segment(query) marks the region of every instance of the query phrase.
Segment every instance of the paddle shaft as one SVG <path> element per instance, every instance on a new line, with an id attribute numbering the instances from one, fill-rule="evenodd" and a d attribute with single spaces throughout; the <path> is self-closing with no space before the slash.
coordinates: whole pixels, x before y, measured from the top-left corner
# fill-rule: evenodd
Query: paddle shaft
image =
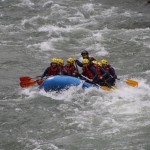
<path id="1" fill-rule="evenodd" d="M 27 81 L 41 77 L 41 76 L 34 77 L 24 76 L 22 77 L 20 77 L 20 81 L 22 82 L 23 81 Z"/>
<path id="2" fill-rule="evenodd" d="M 100 86 L 99 84 L 91 82 L 93 84 L 94 84 L 100 88 L 107 91 L 111 91 L 111 89 L 105 86 Z M 81 74 L 80 73 L 81 76 L 89 81 L 90 81 L 92 80 L 87 77 Z"/>

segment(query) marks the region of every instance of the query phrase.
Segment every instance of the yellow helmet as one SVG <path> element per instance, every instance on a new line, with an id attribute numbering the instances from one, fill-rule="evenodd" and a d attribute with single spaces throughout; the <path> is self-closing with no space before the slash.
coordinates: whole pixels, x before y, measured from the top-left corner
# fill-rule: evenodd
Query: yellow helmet
<path id="1" fill-rule="evenodd" d="M 58 60 L 57 58 L 52 58 L 51 64 L 52 63 L 56 63 L 57 64 L 58 63 L 57 59 Z"/>
<path id="2" fill-rule="evenodd" d="M 94 60 L 91 62 L 95 65 L 98 65 L 98 62 L 95 60 Z"/>
<path id="3" fill-rule="evenodd" d="M 63 66 L 64 64 L 64 60 L 62 59 L 58 59 L 58 64 Z"/>
<path id="4" fill-rule="evenodd" d="M 74 64 L 74 58 L 68 58 L 67 61 L 68 62 L 72 64 Z"/>
<path id="5" fill-rule="evenodd" d="M 102 65 L 108 65 L 108 61 L 104 59 L 101 60 Z"/>
<path id="6" fill-rule="evenodd" d="M 83 59 L 82 62 L 84 64 L 89 64 L 89 60 L 87 59 Z"/>
<path id="7" fill-rule="evenodd" d="M 101 67 L 102 67 L 102 63 L 100 62 L 98 62 L 98 66 Z"/>

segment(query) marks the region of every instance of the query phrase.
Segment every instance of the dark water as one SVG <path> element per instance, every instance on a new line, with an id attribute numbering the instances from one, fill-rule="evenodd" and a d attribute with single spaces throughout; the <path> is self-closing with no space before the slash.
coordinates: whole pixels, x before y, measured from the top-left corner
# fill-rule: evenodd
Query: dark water
<path id="1" fill-rule="evenodd" d="M 1 0 L 0 3 L 0 91 L 0 150 L 150 150 L 150 108 L 150 66 L 150 4 L 145 0 L 82 0 L 78 1 L 68 0 L 10 0 Z M 80 52 L 86 49 L 93 56 L 100 60 L 105 57 L 116 69 L 118 75 L 121 80 L 117 82 L 118 91 L 109 93 L 95 89 L 88 89 L 84 91 L 80 87 L 72 88 L 60 94 L 54 92 L 48 93 L 38 91 L 36 86 L 28 89 L 21 89 L 19 85 L 19 77 L 24 76 L 34 77 L 42 74 L 45 69 L 49 64 L 49 59 L 53 57 L 59 57 L 65 60 L 70 56 L 81 59 Z M 126 85 L 123 81 L 127 79 L 133 79 L 139 81 L 139 87 L 133 88 Z"/>

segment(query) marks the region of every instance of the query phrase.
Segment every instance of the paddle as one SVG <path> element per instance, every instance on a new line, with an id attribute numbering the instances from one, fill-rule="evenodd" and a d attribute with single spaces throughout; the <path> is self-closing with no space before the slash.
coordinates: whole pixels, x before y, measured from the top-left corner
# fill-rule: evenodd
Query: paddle
<path id="1" fill-rule="evenodd" d="M 24 76 L 19 78 L 21 82 L 23 81 L 27 81 L 41 77 L 42 76 L 39 76 L 32 78 L 28 76 Z"/>
<path id="2" fill-rule="evenodd" d="M 23 88 L 27 88 L 36 84 L 38 82 L 36 81 L 30 81 L 26 82 L 20 82 L 20 86 Z"/>
<path id="3" fill-rule="evenodd" d="M 106 86 L 100 86 L 99 84 L 91 82 L 92 83 L 96 85 L 100 88 L 106 91 L 111 91 L 111 89 Z M 81 74 L 80 74 L 82 77 L 89 81 L 91 81 L 91 79 L 90 79 L 85 76 Z"/>
<path id="4" fill-rule="evenodd" d="M 130 86 L 134 87 L 138 86 L 138 82 L 133 80 L 127 79 L 129 80 L 124 80 L 126 81 L 124 82 Z"/>
<path id="5" fill-rule="evenodd" d="M 89 81 L 92 81 L 90 79 L 83 75 L 79 73 L 79 71 L 76 63 L 75 61 L 75 66 L 78 74 L 84 78 L 85 79 Z M 98 84 L 92 83 L 98 86 L 100 88 L 106 91 L 111 91 L 111 89 L 105 86 L 101 86 Z"/>
<path id="6" fill-rule="evenodd" d="M 128 85 L 133 87 L 137 87 L 138 86 L 138 82 L 134 80 L 128 79 L 124 81 L 122 82 L 124 82 Z M 117 78 L 117 80 L 121 80 L 119 79 Z"/>
<path id="7" fill-rule="evenodd" d="M 20 82 L 21 80 L 20 85 L 23 89 L 24 88 L 28 88 L 28 87 L 36 85 L 36 84 L 40 85 L 44 82 L 43 81 L 42 79 L 37 80 L 39 79 L 35 80 L 32 79 L 35 79 L 27 76 L 23 76 L 25 77 L 20 77 Z M 38 77 L 40 77 L 39 75 Z M 37 78 L 36 76 L 35 78 Z"/>

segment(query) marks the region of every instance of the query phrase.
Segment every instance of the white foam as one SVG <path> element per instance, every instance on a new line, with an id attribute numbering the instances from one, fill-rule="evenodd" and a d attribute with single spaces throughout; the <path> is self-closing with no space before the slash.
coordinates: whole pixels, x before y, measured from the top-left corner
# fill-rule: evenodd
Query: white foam
<path id="1" fill-rule="evenodd" d="M 34 6 L 34 3 L 29 0 L 19 0 L 22 2 L 17 5 L 20 6 L 26 6 L 30 7 Z"/>
<path id="2" fill-rule="evenodd" d="M 40 140 L 36 139 L 38 140 L 27 138 L 28 139 L 24 138 L 18 138 L 18 142 L 21 143 L 26 143 L 25 141 L 27 141 L 31 144 L 28 145 L 28 143 L 27 146 L 29 149 L 31 145 L 32 149 L 33 150 L 42 150 L 46 148 L 47 150 L 47 148 L 53 150 L 64 150 L 59 148 L 53 144 L 49 142 L 45 142 L 45 141 L 38 139 Z M 29 132 L 29 129 L 26 133 L 26 134 L 34 132 L 31 130 Z M 32 147 L 33 145 L 34 147 L 35 148 Z"/>
<path id="3" fill-rule="evenodd" d="M 52 44 L 47 42 L 42 42 L 40 45 L 40 49 L 43 51 L 45 51 L 53 49 L 52 46 Z"/>
<path id="4" fill-rule="evenodd" d="M 44 3 L 42 7 L 46 8 L 46 7 L 50 8 L 54 2 L 52 1 L 48 1 Z"/>
<path id="5" fill-rule="evenodd" d="M 69 90 L 64 90 L 60 92 L 55 91 L 45 92 L 44 90 L 40 90 L 40 94 L 44 96 L 49 97 L 53 99 L 58 100 L 71 101 L 74 97 L 74 96 L 77 92 L 78 91 L 82 90 L 81 85 L 77 86 L 78 87 L 74 86 L 76 87 L 73 86 L 68 89 Z"/>
<path id="6" fill-rule="evenodd" d="M 94 5 L 91 3 L 86 4 L 82 5 L 82 7 L 83 11 L 89 14 L 93 13 L 94 11 Z"/>
<path id="7" fill-rule="evenodd" d="M 148 48 L 150 48 L 150 41 L 146 41 L 148 42 L 143 42 L 143 45 Z"/>
<path id="8" fill-rule="evenodd" d="M 38 15 L 33 17 L 32 17 L 28 19 L 24 19 L 21 21 L 21 25 L 25 25 L 27 23 L 33 24 L 35 22 L 39 19 L 47 20 L 48 18 L 48 16 L 42 16 Z"/>
<path id="9" fill-rule="evenodd" d="M 93 43 L 91 47 L 89 47 L 89 49 L 93 49 L 93 47 L 96 52 L 96 56 L 105 56 L 109 54 L 102 45 L 101 42 L 102 40 L 103 42 L 103 37 L 101 32 L 97 31 L 95 34 L 94 32 L 92 37 L 93 39 Z"/>
<path id="10" fill-rule="evenodd" d="M 126 17 L 130 17 L 135 16 L 142 17 L 144 15 L 141 13 L 139 13 L 135 11 L 136 12 L 132 11 L 124 11 L 126 12 L 119 14 Z"/>
<path id="11" fill-rule="evenodd" d="M 131 15 L 130 11 L 125 11 L 125 12 L 120 15 L 122 15 L 126 17 L 131 17 Z"/>
<path id="12" fill-rule="evenodd" d="M 112 7 L 109 9 L 104 10 L 101 14 L 102 17 L 110 17 L 115 15 L 119 15 L 117 13 L 118 8 L 116 7 Z"/>
<path id="13" fill-rule="evenodd" d="M 38 92 L 38 90 L 36 86 L 35 88 L 33 87 L 29 88 L 22 89 L 20 92 L 20 95 L 22 95 L 22 98 L 28 100 L 34 98 L 39 95 Z"/>

